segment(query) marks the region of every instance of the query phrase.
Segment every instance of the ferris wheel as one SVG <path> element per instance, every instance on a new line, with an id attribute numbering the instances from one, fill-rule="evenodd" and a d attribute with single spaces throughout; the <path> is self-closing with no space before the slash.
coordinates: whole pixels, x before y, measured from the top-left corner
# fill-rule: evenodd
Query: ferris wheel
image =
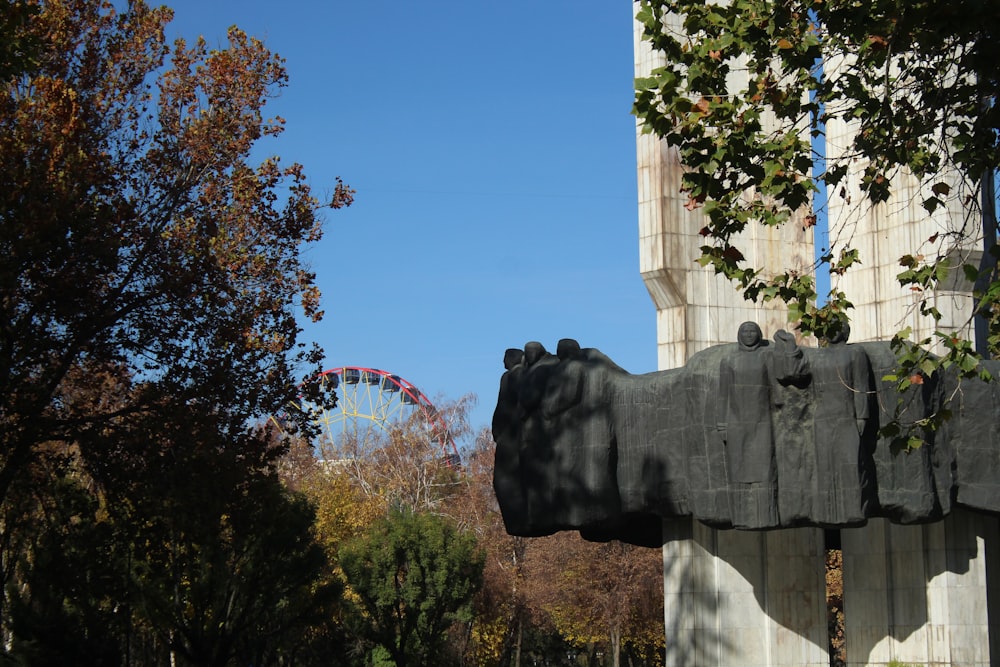
<path id="1" fill-rule="evenodd" d="M 344 366 L 323 371 L 310 381 L 320 383 L 323 389 L 338 396 L 336 406 L 330 409 L 301 401 L 294 405 L 294 409 L 306 413 L 320 428 L 320 442 L 317 449 L 323 459 L 326 452 L 337 451 L 346 442 L 375 444 L 384 439 L 395 429 L 406 428 L 417 431 L 432 442 L 449 462 L 458 460 L 457 448 L 452 438 L 445 418 L 416 386 L 398 375 L 380 369 L 357 366 Z"/>

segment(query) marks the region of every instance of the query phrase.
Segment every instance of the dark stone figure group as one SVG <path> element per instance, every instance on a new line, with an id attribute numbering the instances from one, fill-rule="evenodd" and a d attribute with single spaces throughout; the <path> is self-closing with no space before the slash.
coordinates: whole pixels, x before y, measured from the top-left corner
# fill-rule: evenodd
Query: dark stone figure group
<path id="1" fill-rule="evenodd" d="M 769 342 L 754 322 L 741 325 L 736 344 L 715 346 L 693 356 L 684 368 L 639 375 L 629 374 L 596 349 L 582 349 L 572 338 L 559 341 L 555 356 L 536 341 L 506 352 L 493 428 L 497 448 L 494 485 L 508 533 L 533 537 L 571 528 L 594 540 L 615 539 L 657 547 L 663 539 L 663 519 L 692 517 L 714 527 L 759 530 L 800 526 L 843 527 L 861 525 L 870 517 L 886 517 L 898 523 L 939 520 L 956 504 L 988 512 L 1000 512 L 1000 393 L 995 385 L 946 375 L 934 376 L 900 396 L 894 383 L 881 379 L 895 370 L 896 360 L 886 343 L 847 344 L 847 327 L 818 348 L 798 346 L 790 333 L 779 330 Z M 927 444 L 909 453 L 892 451 L 889 441 L 879 438 L 880 426 L 890 420 L 917 421 L 941 407 L 944 396 L 950 397 L 952 416 L 941 430 L 926 434 Z M 985 362 L 995 377 L 1000 377 L 1000 362 Z"/>

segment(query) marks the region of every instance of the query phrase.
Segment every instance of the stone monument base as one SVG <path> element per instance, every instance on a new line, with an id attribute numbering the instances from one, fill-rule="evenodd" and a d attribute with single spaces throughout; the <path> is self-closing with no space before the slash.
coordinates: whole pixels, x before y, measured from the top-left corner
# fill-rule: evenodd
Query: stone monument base
<path id="1" fill-rule="evenodd" d="M 689 520 L 669 520 L 665 522 L 664 571 L 666 646 L 666 664 L 675 667 L 830 667 L 825 596 L 825 554 L 823 529 L 805 528 L 761 532 L 717 530 Z"/>
<path id="2" fill-rule="evenodd" d="M 921 525 L 895 525 L 883 519 L 872 519 L 865 527 L 842 530 L 845 631 L 848 667 L 889 665 L 892 661 L 910 665 L 950 665 L 956 667 L 984 667 L 1000 663 L 998 598 L 1000 525 L 996 517 L 959 508 L 940 522 Z"/>
<path id="3" fill-rule="evenodd" d="M 997 624 L 1000 596 L 1000 520 L 995 516 L 959 509 L 939 522 L 920 525 L 900 525 L 873 518 L 866 526 L 841 530 L 847 667 L 906 665 L 920 666 L 985 667 L 1000 663 L 1000 629 Z M 713 529 L 690 519 L 664 521 L 664 599 L 666 638 L 666 664 L 675 667 L 830 667 L 826 600 L 824 531 L 818 527 L 759 532 Z"/>

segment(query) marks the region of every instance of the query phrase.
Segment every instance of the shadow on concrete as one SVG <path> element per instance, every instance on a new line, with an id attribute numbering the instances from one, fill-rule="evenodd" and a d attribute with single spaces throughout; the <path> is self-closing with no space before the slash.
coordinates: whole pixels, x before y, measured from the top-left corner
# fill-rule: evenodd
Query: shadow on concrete
<path id="1" fill-rule="evenodd" d="M 843 549 L 845 633 L 849 663 L 885 662 L 892 659 L 923 662 L 946 660 L 965 664 L 954 652 L 969 651 L 979 659 L 987 651 L 996 657 L 996 633 L 992 627 L 987 628 L 989 646 L 981 644 L 989 617 L 997 620 L 997 541 L 1000 528 L 997 517 L 958 508 L 939 522 L 916 525 L 897 525 L 883 519 L 872 520 L 865 527 L 841 531 Z"/>
<path id="2" fill-rule="evenodd" d="M 664 603 L 667 665 L 725 665 L 729 656 L 735 655 L 738 649 L 732 633 L 724 633 L 718 621 L 720 611 L 715 568 L 708 552 L 694 534 L 704 532 L 705 528 L 689 520 L 670 520 L 664 523 L 664 534 L 666 541 L 663 548 L 664 566 Z"/>

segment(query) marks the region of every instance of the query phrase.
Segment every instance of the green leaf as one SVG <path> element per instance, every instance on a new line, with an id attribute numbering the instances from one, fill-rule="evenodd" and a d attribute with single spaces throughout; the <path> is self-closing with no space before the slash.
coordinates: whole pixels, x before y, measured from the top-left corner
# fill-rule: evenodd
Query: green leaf
<path id="1" fill-rule="evenodd" d="M 979 359 L 970 354 L 965 354 L 960 357 L 958 364 L 961 370 L 965 373 L 972 373 L 979 365 Z"/>
<path id="2" fill-rule="evenodd" d="M 947 260 L 943 260 L 936 265 L 934 273 L 935 278 L 938 282 L 942 282 L 946 280 L 950 272 L 950 262 Z"/>

